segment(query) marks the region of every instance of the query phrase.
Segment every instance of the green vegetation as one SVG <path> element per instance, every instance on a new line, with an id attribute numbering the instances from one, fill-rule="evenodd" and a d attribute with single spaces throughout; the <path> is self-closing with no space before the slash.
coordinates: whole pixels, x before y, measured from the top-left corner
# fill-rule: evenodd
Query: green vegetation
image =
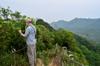
<path id="1" fill-rule="evenodd" d="M 63 29 L 56 30 L 54 29 L 48 24 L 41 19 L 38 19 L 36 22 L 36 24 L 34 23 L 37 29 L 37 36 L 36 34 L 37 40 L 37 48 L 36 46 L 37 52 L 37 58 L 38 58 L 42 59 L 45 65 L 46 66 L 47 66 L 52 59 L 53 58 L 57 57 L 60 58 L 61 62 L 64 66 L 83 66 L 81 65 L 88 66 L 99 66 L 100 64 L 100 56 L 99 52 L 94 52 L 96 51 L 92 50 L 91 43 L 85 40 L 87 39 L 82 39 L 82 37 L 78 36 L 71 32 Z M 19 29 L 22 29 L 24 33 L 25 31 L 25 20 L 26 16 L 24 16 L 24 19 L 22 15 L 21 15 L 18 17 L 16 17 L 17 19 L 18 20 L 10 18 L 6 15 L 7 19 L 2 16 L 0 16 L 0 66 L 28 66 L 28 62 L 26 52 L 26 48 L 24 48 L 26 45 L 25 40 L 18 32 Z M 12 52 L 22 49 L 23 47 L 24 49 L 18 52 L 14 53 Z M 0 9 L 0 14 L 2 13 L 4 15 L 2 11 L 2 9 Z M 10 16 L 13 12 L 10 10 L 12 13 L 8 14 Z M 33 21 L 34 22 L 35 22 L 34 18 Z M 19 14 L 18 12 L 17 15 Z M 85 42 L 82 42 L 83 41 Z"/>

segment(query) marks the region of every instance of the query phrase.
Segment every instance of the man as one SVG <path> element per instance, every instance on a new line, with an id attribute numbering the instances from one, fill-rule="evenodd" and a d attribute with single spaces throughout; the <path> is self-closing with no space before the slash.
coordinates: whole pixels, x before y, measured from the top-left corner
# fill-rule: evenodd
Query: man
<path id="1" fill-rule="evenodd" d="M 36 62 L 36 38 L 35 37 L 36 33 L 36 29 L 34 25 L 32 25 L 32 20 L 30 19 L 29 18 L 26 22 L 26 26 L 28 26 L 25 31 L 25 33 L 24 35 L 20 29 L 19 32 L 22 36 L 26 38 L 27 48 L 27 53 L 29 61 L 30 66 L 34 66 Z"/>

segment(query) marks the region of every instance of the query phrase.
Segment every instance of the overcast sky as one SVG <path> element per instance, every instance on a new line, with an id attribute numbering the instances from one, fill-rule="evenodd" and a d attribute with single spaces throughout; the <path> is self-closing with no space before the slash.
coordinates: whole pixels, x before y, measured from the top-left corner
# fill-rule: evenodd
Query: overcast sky
<path id="1" fill-rule="evenodd" d="M 83 18 L 100 18 L 100 0 L 0 0 L 0 5 L 1 7 L 5 7 L 10 6 L 10 7 L 13 11 L 17 11 L 15 10 L 22 12 L 22 14 L 24 14 L 28 16 L 38 18 L 42 18 L 46 21 L 50 23 L 51 22 L 59 20 L 64 20 L 62 19 L 66 20 L 70 20 L 76 17 Z"/>

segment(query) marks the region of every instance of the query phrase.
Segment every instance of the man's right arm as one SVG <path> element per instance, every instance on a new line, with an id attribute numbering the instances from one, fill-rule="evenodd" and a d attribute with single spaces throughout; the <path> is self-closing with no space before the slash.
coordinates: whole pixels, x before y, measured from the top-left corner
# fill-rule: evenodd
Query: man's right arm
<path id="1" fill-rule="evenodd" d="M 25 31 L 25 33 L 24 35 L 20 29 L 19 32 L 21 35 L 21 36 L 26 37 L 27 37 L 28 33 L 29 35 L 29 30 L 28 27 Z"/>

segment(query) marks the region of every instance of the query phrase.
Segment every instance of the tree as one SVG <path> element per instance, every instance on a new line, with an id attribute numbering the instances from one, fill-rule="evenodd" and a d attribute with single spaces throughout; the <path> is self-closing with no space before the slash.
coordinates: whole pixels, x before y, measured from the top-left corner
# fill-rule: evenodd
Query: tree
<path id="1" fill-rule="evenodd" d="M 11 14 L 12 19 L 19 20 L 20 20 L 21 16 L 20 12 L 16 11 L 16 12 Z"/>
<path id="2" fill-rule="evenodd" d="M 0 16 L 1 16 L 6 20 L 10 19 L 9 18 L 10 12 L 11 12 L 10 7 L 6 8 L 0 8 Z"/>

